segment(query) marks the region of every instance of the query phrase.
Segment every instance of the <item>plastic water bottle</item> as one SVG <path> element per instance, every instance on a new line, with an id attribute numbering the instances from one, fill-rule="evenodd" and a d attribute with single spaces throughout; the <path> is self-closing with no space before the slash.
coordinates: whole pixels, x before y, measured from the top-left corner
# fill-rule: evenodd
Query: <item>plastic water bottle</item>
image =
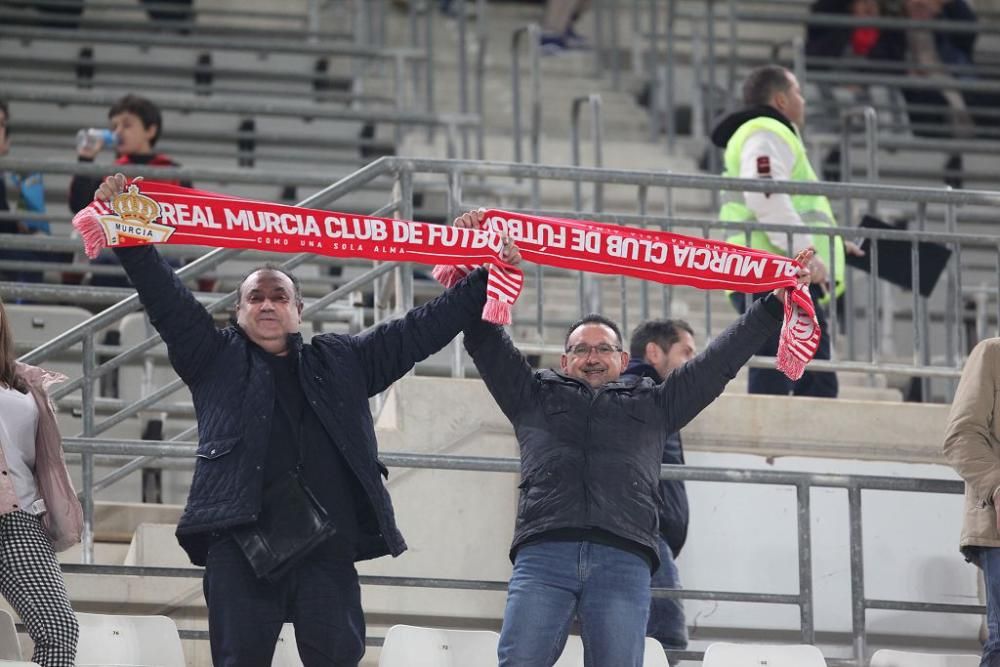
<path id="1" fill-rule="evenodd" d="M 115 134 L 112 130 L 105 128 L 86 128 L 78 131 L 76 138 L 78 152 L 90 152 L 102 148 L 109 148 L 114 146 L 116 142 L 116 138 Z"/>

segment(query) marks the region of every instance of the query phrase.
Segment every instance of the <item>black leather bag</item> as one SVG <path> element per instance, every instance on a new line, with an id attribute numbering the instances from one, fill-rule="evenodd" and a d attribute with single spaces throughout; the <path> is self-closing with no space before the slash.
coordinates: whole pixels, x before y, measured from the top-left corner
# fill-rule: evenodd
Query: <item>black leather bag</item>
<path id="1" fill-rule="evenodd" d="M 278 580 L 320 544 L 336 533 L 336 529 L 325 510 L 305 484 L 296 470 L 291 470 L 264 491 L 261 513 L 256 523 L 232 529 L 232 536 L 242 549 L 257 577 L 273 582 Z"/>

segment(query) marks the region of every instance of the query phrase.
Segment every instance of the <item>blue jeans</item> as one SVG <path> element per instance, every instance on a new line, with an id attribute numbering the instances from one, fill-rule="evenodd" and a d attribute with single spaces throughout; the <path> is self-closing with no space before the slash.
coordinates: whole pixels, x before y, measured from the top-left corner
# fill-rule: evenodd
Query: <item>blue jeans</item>
<path id="1" fill-rule="evenodd" d="M 1000 667 L 1000 548 L 984 548 L 976 549 L 976 559 L 983 572 L 985 582 L 988 636 L 987 640 L 983 647 L 982 657 L 980 667 Z"/>
<path id="2" fill-rule="evenodd" d="M 646 634 L 660 642 L 665 649 L 686 650 L 688 643 L 688 636 L 682 600 L 677 598 L 651 597 L 650 612 Z M 678 571 L 670 549 L 666 542 L 660 537 L 658 546 L 661 565 L 652 575 L 651 584 L 652 588 L 681 589 Z"/>
<path id="3" fill-rule="evenodd" d="M 648 562 L 638 555 L 621 549 L 591 542 L 551 541 L 526 545 L 518 550 L 509 587 L 498 651 L 500 667 L 551 667 L 558 659 L 564 647 L 575 614 L 579 619 L 586 667 L 642 667 L 645 629 L 649 611 L 651 575 Z"/>

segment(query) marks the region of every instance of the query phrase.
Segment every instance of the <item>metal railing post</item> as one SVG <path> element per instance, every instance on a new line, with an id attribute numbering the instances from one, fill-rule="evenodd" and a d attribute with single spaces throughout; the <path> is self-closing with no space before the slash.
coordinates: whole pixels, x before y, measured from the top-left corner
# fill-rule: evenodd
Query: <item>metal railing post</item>
<path id="1" fill-rule="evenodd" d="M 659 15 L 657 2 L 649 2 L 648 79 L 650 87 L 649 107 L 650 113 L 650 142 L 657 142 L 662 128 L 663 110 L 662 95 L 664 86 L 661 79 L 658 48 Z M 669 50 L 672 41 L 668 35 L 667 45 Z M 668 9 L 675 0 L 667 0 Z M 640 10 L 636 4 L 636 16 Z M 668 56 L 667 68 L 671 66 Z M 640 29 L 637 21 L 636 30 Z"/>
<path id="2" fill-rule="evenodd" d="M 486 77 L 485 64 L 488 40 L 485 30 L 477 35 L 477 41 L 475 85 L 475 110 L 480 120 L 476 130 L 476 159 L 485 160 L 485 83 Z M 483 15 L 479 13 L 478 21 L 483 22 Z"/>
<path id="3" fill-rule="evenodd" d="M 458 40 L 458 66 L 457 70 L 458 80 L 459 104 L 460 113 L 467 114 L 469 105 L 468 96 L 468 87 L 467 38 L 467 12 L 465 0 L 458 0 L 456 4 L 457 8 Z M 464 159 L 469 157 L 469 139 L 467 129 L 463 127 L 461 133 L 462 150 L 461 154 Z M 433 12 L 433 8 L 428 8 L 427 12 Z"/>
<path id="4" fill-rule="evenodd" d="M 851 588 L 853 645 L 855 662 L 859 667 L 863 667 L 866 663 L 866 651 L 864 561 L 861 501 L 861 491 L 859 487 L 853 486 L 848 489 L 849 515 Z"/>
<path id="5" fill-rule="evenodd" d="M 82 506 L 84 521 L 82 537 L 82 563 L 87 564 L 94 563 L 94 460 L 92 454 L 83 454 L 82 459 L 82 479 L 83 493 Z M 84 335 L 82 348 L 83 384 L 81 389 L 82 401 L 82 424 L 84 437 L 93 437 L 95 416 L 93 371 L 96 361 L 96 356 L 93 331 L 89 331 Z"/>
<path id="6" fill-rule="evenodd" d="M 662 117 L 658 122 L 666 123 L 667 143 L 668 150 L 675 151 L 677 135 L 675 108 L 675 61 L 676 57 L 675 44 L 676 33 L 675 28 L 677 9 L 675 0 L 669 0 L 667 4 L 666 47 L 666 64 L 664 72 L 664 88 L 663 93 L 664 107 L 661 111 Z M 692 128 L 697 121 L 693 116 L 691 121 Z M 657 124 L 657 133 L 661 126 Z M 653 139 L 658 142 L 658 135 Z"/>
<path id="7" fill-rule="evenodd" d="M 424 26 L 425 54 L 425 65 L 426 69 L 425 80 L 425 108 L 427 113 L 431 114 L 435 113 L 436 105 L 434 86 L 434 13 L 429 6 L 425 12 Z M 429 125 L 427 133 L 428 142 L 433 141 L 436 127 Z"/>
<path id="8" fill-rule="evenodd" d="M 644 321 L 650 318 L 649 297 L 649 281 L 643 280 L 639 282 L 640 306 L 640 321 Z M 647 213 L 648 197 L 648 187 L 644 185 L 639 185 L 637 193 L 637 199 L 638 213 L 640 217 L 644 217 Z"/>
<path id="9" fill-rule="evenodd" d="M 575 98 L 571 101 L 570 125 L 571 158 L 573 166 L 581 166 L 579 120 L 581 106 L 585 103 L 589 104 L 591 112 L 591 132 L 594 155 L 594 166 L 598 168 L 602 167 L 603 160 L 602 147 L 602 115 L 601 96 L 596 93 Z M 594 180 L 593 210 L 599 212 L 603 210 L 603 184 L 598 180 Z M 573 181 L 574 208 L 578 212 L 582 212 L 582 186 L 579 179 Z"/>
<path id="10" fill-rule="evenodd" d="M 797 499 L 799 568 L 800 624 L 802 642 L 808 644 L 815 644 L 812 573 L 810 488 L 808 484 L 801 483 L 796 485 Z"/>
<path id="11" fill-rule="evenodd" d="M 715 0 L 705 0 L 706 22 L 706 62 L 708 71 L 707 84 L 707 94 L 705 108 L 707 122 L 712 122 L 715 117 L 716 71 L 716 62 L 715 45 L 716 41 L 714 16 Z M 714 167 L 711 173 L 716 173 Z"/>
<path id="12" fill-rule="evenodd" d="M 728 0 L 728 11 L 727 15 L 728 33 L 728 43 L 727 90 L 734 91 L 736 86 L 736 80 L 738 37 L 738 22 L 736 14 L 736 6 L 737 0 Z"/>
<path id="13" fill-rule="evenodd" d="M 541 31 L 537 24 L 530 24 L 514 31 L 512 39 L 512 87 L 513 113 L 512 122 L 515 162 L 523 162 L 523 155 L 521 143 L 522 137 L 520 57 L 520 43 L 523 35 L 528 34 L 531 65 L 531 76 L 532 80 L 531 91 L 531 159 L 533 164 L 538 164 L 540 159 L 541 88 L 540 79 L 540 51 L 539 47 Z M 540 197 L 538 180 L 536 176 L 532 183 L 532 207 L 537 209 Z"/>
<path id="14" fill-rule="evenodd" d="M 618 7 L 613 7 L 610 13 L 609 29 L 610 33 L 609 46 L 611 53 L 612 88 L 616 91 L 621 90 L 621 59 L 619 49 L 619 16 Z"/>
<path id="15" fill-rule="evenodd" d="M 945 338 L 946 344 L 945 359 L 947 366 L 954 366 L 959 356 L 959 343 L 958 328 L 961 324 L 962 296 L 959 290 L 958 266 L 956 261 L 957 254 L 949 260 L 946 270 L 946 293 L 948 297 L 948 305 L 945 309 Z M 947 233 L 955 233 L 957 223 L 955 206 L 951 204 L 945 204 L 945 224 Z M 949 382 L 948 396 L 950 400 L 955 388 L 954 382 Z M 955 243 L 956 252 L 961 245 Z M 946 186 L 946 190 L 952 190 L 951 186 Z"/>
<path id="16" fill-rule="evenodd" d="M 600 79 L 603 74 L 604 29 L 606 25 L 605 16 L 605 3 L 601 2 L 596 2 L 592 4 L 591 11 L 593 14 L 593 28 L 594 32 L 593 55 L 593 75 L 595 79 Z"/>
<path id="17" fill-rule="evenodd" d="M 414 304 L 413 265 L 409 263 L 401 263 L 397 272 L 397 310 L 402 314 L 410 310 Z M 404 166 L 397 173 L 397 184 L 399 207 L 399 216 L 404 220 L 413 220 L 413 172 Z"/>
<path id="18" fill-rule="evenodd" d="M 866 173 L 868 182 L 877 185 L 879 168 L 878 158 L 879 144 L 879 125 L 877 112 L 872 106 L 865 106 L 863 111 L 865 126 L 867 169 Z M 868 201 L 868 214 L 876 215 L 878 201 L 871 197 Z"/>

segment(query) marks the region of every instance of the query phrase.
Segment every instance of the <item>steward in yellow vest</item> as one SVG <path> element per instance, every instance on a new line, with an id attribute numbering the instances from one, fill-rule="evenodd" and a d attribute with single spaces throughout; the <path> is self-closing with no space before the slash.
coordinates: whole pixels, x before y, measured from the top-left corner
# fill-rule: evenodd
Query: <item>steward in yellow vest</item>
<path id="1" fill-rule="evenodd" d="M 752 71 L 743 86 L 744 109 L 724 117 L 712 132 L 713 143 L 724 150 L 724 176 L 736 178 L 763 178 L 776 180 L 817 181 L 800 135 L 805 116 L 805 102 L 794 74 L 779 66 L 763 66 Z M 825 196 L 774 194 L 731 191 L 724 193 L 720 219 L 724 221 L 800 225 L 802 229 L 790 236 L 785 232 L 739 231 L 727 238 L 728 242 L 787 256 L 807 247 L 815 248 L 816 254 L 809 267 L 813 277 L 812 292 L 822 333 L 816 359 L 830 359 L 830 340 L 825 309 L 844 289 L 845 245 L 839 236 L 830 237 L 825 231 L 837 227 L 830 204 Z M 776 370 L 750 368 L 749 373 L 749 393 L 837 397 L 838 384 L 835 373 L 807 371 L 799 381 L 793 382 Z M 758 355 L 775 356 L 778 340 L 777 335 L 762 347 Z M 731 299 L 740 313 L 747 307 L 746 295 L 732 292 Z M 848 251 L 855 252 L 856 247 L 848 243 Z"/>

